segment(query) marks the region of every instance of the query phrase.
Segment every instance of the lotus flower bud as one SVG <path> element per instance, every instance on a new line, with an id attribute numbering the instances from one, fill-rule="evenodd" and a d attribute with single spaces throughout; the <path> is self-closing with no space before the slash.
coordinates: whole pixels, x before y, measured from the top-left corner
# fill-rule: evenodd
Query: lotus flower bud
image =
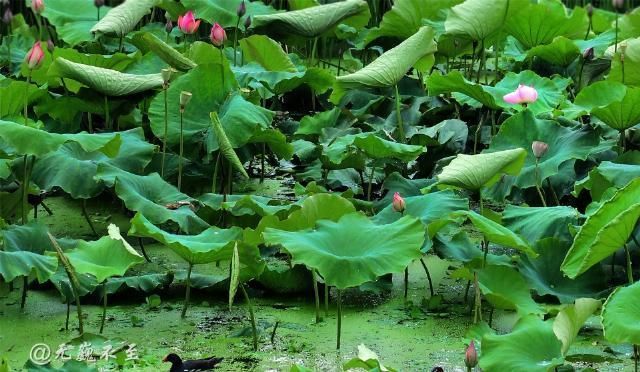
<path id="1" fill-rule="evenodd" d="M 624 0 L 612 0 L 612 5 L 615 9 L 619 10 L 623 8 L 624 6 Z"/>
<path id="2" fill-rule="evenodd" d="M 245 19 L 244 24 L 245 30 L 247 30 L 251 27 L 252 21 L 251 17 L 249 16 Z"/>
<path id="3" fill-rule="evenodd" d="M 589 18 L 592 18 L 594 10 L 593 5 L 590 3 L 586 5 L 585 9 L 587 14 Z"/>
<path id="4" fill-rule="evenodd" d="M 28 65 L 29 69 L 33 70 L 33 69 L 37 68 L 41 65 L 44 58 L 44 52 L 41 45 L 41 41 L 37 41 L 29 51 L 25 57 L 25 61 Z"/>
<path id="5" fill-rule="evenodd" d="M 538 99 L 538 94 L 535 88 L 521 84 L 520 84 L 518 88 L 514 91 L 510 93 L 503 96 L 504 101 L 511 104 L 524 104 L 533 103 Z"/>
<path id="6" fill-rule="evenodd" d="M 105 5 L 105 0 L 94 0 L 94 3 L 95 7 L 99 8 Z"/>
<path id="7" fill-rule="evenodd" d="M 405 211 L 406 205 L 405 201 L 400 195 L 398 192 L 395 192 L 393 198 L 392 204 L 392 208 L 397 212 L 402 213 Z"/>
<path id="8" fill-rule="evenodd" d="M 199 26 L 201 21 L 195 19 L 193 11 L 188 11 L 185 15 L 179 16 L 178 21 L 178 26 L 184 34 L 194 34 L 197 30 Z"/>
<path id="9" fill-rule="evenodd" d="M 549 147 L 547 143 L 540 141 L 534 141 L 532 144 L 532 149 L 534 156 L 538 159 L 542 158 L 547 152 Z"/>
<path id="10" fill-rule="evenodd" d="M 47 48 L 50 53 L 53 53 L 55 46 L 54 42 L 50 39 L 48 39 L 47 44 Z"/>
<path id="11" fill-rule="evenodd" d="M 31 7 L 34 12 L 38 14 L 40 14 L 44 11 L 45 7 L 44 0 L 32 0 L 31 3 Z"/>
<path id="12" fill-rule="evenodd" d="M 180 95 L 180 108 L 181 112 L 184 112 L 187 105 L 191 99 L 192 97 L 192 92 L 182 91 Z"/>
<path id="13" fill-rule="evenodd" d="M 587 61 L 589 61 L 593 60 L 594 56 L 594 48 L 592 47 L 590 47 L 584 50 L 582 55 L 584 60 Z"/>
<path id="14" fill-rule="evenodd" d="M 475 368 L 478 363 L 478 356 L 474 341 L 472 339 L 471 341 L 465 352 L 465 364 L 469 369 L 474 368 Z"/>
<path id="15" fill-rule="evenodd" d="M 221 25 L 216 22 L 213 26 L 210 33 L 210 39 L 212 43 L 213 44 L 217 47 L 219 47 L 223 45 L 227 38 L 226 33 L 224 29 Z"/>
<path id="16" fill-rule="evenodd" d="M 169 84 L 172 73 L 172 71 L 170 68 L 166 68 L 161 70 L 161 75 L 163 79 L 163 85 L 167 88 Z"/>
<path id="17" fill-rule="evenodd" d="M 239 5 L 237 9 L 237 13 L 238 19 L 246 14 L 246 5 L 244 0 L 239 4 Z"/>
<path id="18" fill-rule="evenodd" d="M 11 8 L 6 8 L 5 12 L 4 12 L 2 20 L 3 22 L 4 23 L 8 25 L 11 24 L 12 21 L 14 16 L 11 10 Z"/>

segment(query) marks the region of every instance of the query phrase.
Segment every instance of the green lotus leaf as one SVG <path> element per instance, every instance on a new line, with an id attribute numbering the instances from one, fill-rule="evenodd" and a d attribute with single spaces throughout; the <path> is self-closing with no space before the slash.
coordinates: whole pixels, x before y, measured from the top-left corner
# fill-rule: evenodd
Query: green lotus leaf
<path id="1" fill-rule="evenodd" d="M 361 27 L 367 24 L 369 17 L 369 10 L 367 2 L 360 0 L 346 0 L 338 2 L 324 5 L 316 6 L 300 10 L 273 14 L 257 15 L 253 18 L 253 27 L 268 27 L 275 30 L 288 32 L 305 37 L 317 37 L 331 30 L 340 23 L 345 23 L 352 19 L 357 20 L 355 25 Z"/>
<path id="2" fill-rule="evenodd" d="M 489 253 L 486 256 L 486 263 L 484 253 L 480 248 L 476 242 L 472 242 L 468 233 L 461 228 L 455 227 L 451 227 L 454 225 L 449 225 L 436 233 L 433 239 L 434 250 L 443 258 L 459 261 L 465 264 L 465 270 L 471 275 L 470 269 L 479 268 L 489 265 L 493 265 L 512 266 L 512 259 L 506 255 L 501 255 Z"/>
<path id="3" fill-rule="evenodd" d="M 213 132 L 215 136 L 218 143 L 220 153 L 226 158 L 228 162 L 246 178 L 250 178 L 243 166 L 240 160 L 232 146 L 221 124 L 217 112 L 211 112 L 210 116 L 213 127 Z"/>
<path id="4" fill-rule="evenodd" d="M 56 288 L 62 296 L 65 302 L 73 303 L 75 299 L 72 288 L 70 284 L 68 276 L 62 265 L 58 265 L 58 270 L 48 279 Z M 86 274 L 76 274 L 78 281 L 77 291 L 81 297 L 94 292 L 97 287 L 101 285 L 94 276 Z"/>
<path id="5" fill-rule="evenodd" d="M 181 2 L 185 8 L 194 10 L 197 17 L 207 21 L 214 20 L 224 27 L 235 27 L 238 20 L 237 13 L 237 8 L 243 0 L 182 0 Z M 245 18 L 250 16 L 253 20 L 257 15 L 266 15 L 275 13 L 276 11 L 273 7 L 266 5 L 261 1 L 246 1 L 246 11 Z M 243 28 L 244 19 L 239 22 Z"/>
<path id="6" fill-rule="evenodd" d="M 81 198 L 87 199 L 98 195 L 104 188 L 102 182 L 94 179 L 97 173 L 98 164 L 110 164 L 128 172 L 139 173 L 148 165 L 157 147 L 146 142 L 142 128 L 136 128 L 129 131 L 119 133 L 122 142 L 117 157 L 110 158 L 98 151 L 90 152 L 84 151 L 77 143 L 66 143 L 55 151 L 45 155 L 36 162 L 33 168 L 31 180 L 43 190 L 51 190 L 55 187 L 59 187 L 76 199 Z"/>
<path id="7" fill-rule="evenodd" d="M 111 9 L 96 25 L 91 28 L 90 32 L 97 34 L 114 35 L 120 37 L 124 36 L 135 28 L 139 21 L 146 15 L 151 13 L 151 9 L 159 4 L 161 0 L 125 0 L 123 3 Z"/>
<path id="8" fill-rule="evenodd" d="M 558 2 L 545 2 L 536 4 L 528 4 L 527 6 L 519 7 L 510 17 L 506 19 L 505 27 L 507 32 L 514 37 L 527 49 L 541 45 L 550 44 L 557 36 L 565 36 L 569 38 L 583 38 L 586 33 L 588 25 L 588 20 L 585 9 L 579 8 L 575 8 L 570 14 L 562 3 Z"/>
<path id="9" fill-rule="evenodd" d="M 93 1 L 89 0 L 75 0 L 71 7 L 68 0 L 47 0 L 45 9 L 41 15 L 53 26 L 55 26 L 57 35 L 68 44 L 74 46 L 83 42 L 87 42 L 92 40 L 93 36 L 90 31 L 98 22 L 97 11 Z M 107 6 L 103 6 L 100 10 L 100 18 L 103 18 L 111 8 Z"/>
<path id="10" fill-rule="evenodd" d="M 13 122 L 0 120 L 0 143 L 6 147 L 2 150 L 12 154 L 27 155 L 33 155 L 40 157 L 56 150 L 66 143 L 77 143 L 84 151 L 91 152 L 99 151 L 110 157 L 117 156 L 121 142 L 120 135 L 112 133 L 99 135 L 86 133 L 70 134 L 62 134 L 52 133 L 22 125 Z"/>
<path id="11" fill-rule="evenodd" d="M 465 79 L 461 72 L 453 70 L 446 75 L 443 75 L 436 73 L 432 74 L 428 79 L 427 85 L 430 96 L 436 96 L 440 94 L 455 92 L 463 94 L 475 100 L 492 109 L 499 109 L 500 107 L 494 96 L 485 90 L 483 85 L 471 82 Z"/>
<path id="12" fill-rule="evenodd" d="M 302 118 L 299 126 L 295 133 L 297 135 L 318 135 L 322 134 L 323 129 L 328 128 L 335 127 L 338 122 L 338 118 L 340 117 L 341 111 L 338 107 L 334 107 L 333 109 L 328 111 L 317 113 L 313 116 L 309 115 Z"/>
<path id="13" fill-rule="evenodd" d="M 292 256 L 292 262 L 303 264 L 318 271 L 328 285 L 343 289 L 358 286 L 385 274 L 399 272 L 406 268 L 408 264 L 422 255 L 420 249 L 424 241 L 424 226 L 416 219 L 407 216 L 391 224 L 383 225 L 375 225 L 364 215 L 357 213 L 345 214 L 338 222 L 324 220 L 318 221 L 315 229 L 290 232 L 268 228 L 264 233 L 265 242 L 270 245 L 282 245 Z"/>
<path id="14" fill-rule="evenodd" d="M 640 314 L 640 303 L 638 299 L 640 295 L 640 281 L 629 286 L 617 288 L 608 298 L 603 307 L 601 315 L 605 338 L 612 343 L 630 343 L 635 345 L 640 344 L 640 319 L 638 319 Z"/>
<path id="15" fill-rule="evenodd" d="M 511 205 L 507 205 L 502 216 L 502 221 L 504 226 L 524 237 L 528 242 L 535 243 L 543 238 L 554 237 L 568 241 L 574 240 L 569 231 L 569 225 L 577 225 L 581 214 L 577 210 L 572 207 L 566 206 L 540 207 L 523 207 Z"/>
<path id="16" fill-rule="evenodd" d="M 397 46 L 387 51 L 364 68 L 354 73 L 337 77 L 333 93 L 330 99 L 336 104 L 344 94 L 344 90 L 362 87 L 387 87 L 396 85 L 405 75 L 409 69 L 427 58 L 432 58 L 437 48 L 434 40 L 435 32 L 432 28 L 426 26 L 421 28 L 413 35 Z"/>
<path id="17" fill-rule="evenodd" d="M 197 197 L 204 205 L 215 211 L 225 210 L 235 216 L 258 215 L 258 216 L 277 215 L 281 216 L 292 210 L 297 205 L 283 202 L 272 198 L 255 195 L 224 195 L 208 193 Z"/>
<path id="18" fill-rule="evenodd" d="M 128 234 L 135 236 L 152 238 L 167 246 L 187 262 L 193 264 L 202 264 L 225 260 L 229 260 L 232 256 L 233 252 L 233 248 L 237 240 L 242 239 L 242 229 L 238 227 L 234 227 L 227 229 L 222 229 L 215 227 L 211 227 L 203 231 L 197 235 L 180 235 L 168 233 L 154 225 L 141 213 L 137 213 L 131 221 L 131 228 Z"/>
<path id="19" fill-rule="evenodd" d="M 601 81 L 590 85 L 580 91 L 575 100 L 574 104 L 595 116 L 613 129 L 620 130 L 624 130 L 640 123 L 640 87 L 628 87 L 621 83 L 610 81 Z"/>
<path id="20" fill-rule="evenodd" d="M 632 180 L 640 177 L 640 164 L 621 164 L 608 161 L 603 161 L 597 167 L 590 171 L 588 177 L 580 181 L 575 183 L 574 193 L 577 197 L 583 188 L 589 190 L 594 201 L 600 200 L 607 190 L 612 187 L 621 188 Z"/>
<path id="21" fill-rule="evenodd" d="M 634 39 L 630 39 L 620 42 L 621 45 L 626 45 L 624 52 L 624 63 L 621 59 L 621 51 L 618 47 L 618 52 L 612 56 L 611 69 L 607 78 L 608 81 L 621 82 L 627 85 L 636 87 L 640 86 L 640 74 L 637 69 L 640 69 L 640 38 L 636 38 Z"/>
<path id="22" fill-rule="evenodd" d="M 0 274 L 5 282 L 10 282 L 19 277 L 27 277 L 33 274 L 37 277 L 39 282 L 43 283 L 49 279 L 49 277 L 55 273 L 58 263 L 57 258 L 27 251 L 20 251 L 10 252 L 0 251 Z"/>
<path id="23" fill-rule="evenodd" d="M 589 216 L 578 232 L 573 243 L 562 264 L 561 269 L 570 278 L 576 277 L 623 247 L 629 238 L 640 216 L 640 178 L 636 178 L 614 194 L 610 199 L 601 204 L 599 208 Z"/>
<path id="24" fill-rule="evenodd" d="M 573 41 L 563 36 L 559 36 L 554 38 L 552 42 L 548 44 L 535 46 L 527 52 L 527 57 L 532 58 L 537 57 L 550 63 L 560 66 L 568 66 L 578 57 L 583 53 Z"/>
<path id="25" fill-rule="evenodd" d="M 323 156 L 328 164 L 332 167 L 348 164 L 360 152 L 370 159 L 384 159 L 393 158 L 405 162 L 409 162 L 415 159 L 426 151 L 426 147 L 415 145 L 409 145 L 391 141 L 380 137 L 375 133 L 369 132 L 343 136 L 332 142 L 329 146 L 324 149 Z M 353 168 L 361 169 L 363 166 L 357 166 Z"/>
<path id="26" fill-rule="evenodd" d="M 197 66 L 195 63 L 175 49 L 153 34 L 149 32 L 139 32 L 134 35 L 131 40 L 136 47 L 144 52 L 152 52 L 165 62 L 175 69 L 182 71 L 187 71 Z"/>
<path id="27" fill-rule="evenodd" d="M 182 193 L 174 186 L 166 182 L 156 173 L 146 176 L 136 175 L 107 164 L 99 164 L 96 179 L 100 180 L 110 187 L 114 187 L 116 193 L 129 210 L 140 212 L 154 224 L 160 224 L 169 221 L 176 222 L 185 233 L 196 233 L 206 229 L 209 225 L 194 213 L 188 205 L 182 206 L 177 209 L 169 209 L 167 205 L 182 201 L 195 201 L 187 195 Z"/>
<path id="28" fill-rule="evenodd" d="M 444 24 L 445 29 L 447 34 L 458 35 L 465 36 L 477 41 L 484 40 L 492 36 L 503 28 L 504 24 L 515 10 L 522 6 L 525 1 L 509 0 L 467 0 L 451 8 Z"/>
<path id="29" fill-rule="evenodd" d="M 510 310 L 517 310 L 518 314 L 522 316 L 530 314 L 544 314 L 545 310 L 531 298 L 530 289 L 527 283 L 519 272 L 509 267 L 505 266 L 488 266 L 479 271 L 478 276 L 478 280 L 481 291 L 489 302 L 495 307 Z"/>
<path id="30" fill-rule="evenodd" d="M 0 180 L 4 180 L 8 178 L 11 174 L 10 162 L 12 162 L 8 159 L 0 159 Z"/>
<path id="31" fill-rule="evenodd" d="M 75 80 L 105 95 L 112 96 L 124 96 L 158 88 L 163 85 L 163 80 L 160 74 L 137 75 L 121 73 L 117 71 L 83 64 L 72 62 L 63 58 L 58 58 L 55 62 L 55 69 L 50 69 L 50 74 L 55 74 L 63 78 L 67 78 Z"/>
<path id="32" fill-rule="evenodd" d="M 232 68 L 238 82 L 241 86 L 245 86 L 257 90 L 261 97 L 267 99 L 279 94 L 284 94 L 306 84 L 319 94 L 323 93 L 333 86 L 335 79 L 334 74 L 330 71 L 325 69 L 312 67 L 308 68 L 302 65 L 297 65 L 297 69 L 295 72 L 283 71 L 270 71 L 266 69 L 261 65 L 255 62 L 250 62 L 242 66 L 236 66 Z"/>
<path id="33" fill-rule="evenodd" d="M 283 49 L 276 41 L 264 35 L 252 35 L 239 41 L 240 47 L 243 53 L 243 61 L 247 63 L 252 62 L 258 63 L 268 71 L 297 72 L 297 68 Z"/>
<path id="34" fill-rule="evenodd" d="M 78 274 L 90 274 L 96 277 L 97 280 L 100 284 L 110 277 L 124 275 L 127 270 L 137 264 L 144 262 L 144 258 L 131 248 L 126 246 L 119 240 L 113 239 L 109 236 L 105 236 L 98 240 L 89 242 L 80 240 L 76 248 L 66 253 L 65 254 Z"/>
<path id="35" fill-rule="evenodd" d="M 556 336 L 562 343 L 562 351 L 563 355 L 566 355 L 572 343 L 576 339 L 581 328 L 587 320 L 601 305 L 601 301 L 590 298 L 579 298 L 581 299 L 576 299 L 574 304 L 568 305 L 561 310 L 553 321 L 553 329 Z"/>
<path id="36" fill-rule="evenodd" d="M 478 190 L 483 187 L 488 187 L 494 184 L 503 174 L 518 175 L 524 164 L 528 153 L 522 148 L 472 155 L 460 154 L 445 167 L 437 177 L 439 183 L 441 184 L 454 186 L 471 190 Z"/>
<path id="37" fill-rule="evenodd" d="M 636 8 L 621 16 L 619 20 L 619 36 L 621 40 L 632 38 L 636 38 L 640 36 L 640 9 Z"/>
<path id="38" fill-rule="evenodd" d="M 25 225 L 12 225 L 0 231 L 0 246 L 2 246 L 4 251 L 12 252 L 17 251 L 28 251 L 34 253 L 43 254 L 47 251 L 53 251 L 54 249 L 50 241 L 47 233 L 48 231 L 46 226 L 36 220 L 34 220 Z"/>
<path id="39" fill-rule="evenodd" d="M 34 84 L 29 84 L 28 87 L 26 82 L 9 79 L 4 80 L 0 81 L 0 117 L 5 118 L 16 115 L 18 115 L 22 112 L 24 105 L 25 99 L 26 97 L 30 105 L 47 94 L 44 89 L 40 89 Z"/>
<path id="40" fill-rule="evenodd" d="M 568 279 L 559 269 L 572 241 L 561 240 L 555 237 L 539 240 L 534 247 L 539 256 L 535 258 L 523 257 L 519 265 L 520 272 L 527 280 L 530 286 L 540 296 L 550 295 L 557 297 L 561 303 L 571 303 L 577 299 L 583 297 L 599 298 L 607 289 L 605 284 L 602 280 L 604 273 L 601 267 L 593 267 L 576 279 Z"/>
<path id="41" fill-rule="evenodd" d="M 150 293 L 155 291 L 158 289 L 168 287 L 172 282 L 174 278 L 174 274 L 170 272 L 168 273 L 163 273 L 145 274 L 132 276 L 114 277 L 107 279 L 106 284 L 106 289 L 108 294 L 112 294 L 117 292 L 122 288 L 129 288 L 144 293 Z"/>
<path id="42" fill-rule="evenodd" d="M 537 316 L 532 315 L 521 318 L 510 333 L 505 335 L 487 334 L 482 339 L 482 353 L 480 357 L 480 367 L 484 370 L 509 371 L 548 372 L 565 363 L 561 352 L 562 344 L 555 336 L 551 319 L 545 322 Z"/>
<path id="43" fill-rule="evenodd" d="M 611 143 L 600 140 L 600 133 L 587 126 L 579 126 L 574 128 L 560 125 L 556 120 L 537 119 L 531 111 L 525 110 L 509 118 L 502 124 L 498 133 L 492 140 L 489 149 L 484 152 L 489 154 L 495 151 L 502 151 L 517 148 L 529 149 L 534 141 L 541 141 L 549 145 L 548 152 L 538 160 L 538 180 L 536 180 L 536 159 L 532 151 L 527 151 L 525 161 L 520 173 L 512 181 L 517 187 L 524 188 L 533 187 L 537 183 L 557 174 L 563 163 L 574 160 L 586 160 L 589 155 L 604 151 L 611 147 Z"/>
<path id="44" fill-rule="evenodd" d="M 385 12 L 379 27 L 373 29 L 365 36 L 365 45 L 378 38 L 384 36 L 395 37 L 401 39 L 405 39 L 416 33 L 424 24 L 425 20 L 438 21 L 444 21 L 446 15 L 446 11 L 453 6 L 460 4 L 464 0 L 431 0 L 427 7 L 422 0 L 398 0 L 394 1 L 392 10 Z"/>

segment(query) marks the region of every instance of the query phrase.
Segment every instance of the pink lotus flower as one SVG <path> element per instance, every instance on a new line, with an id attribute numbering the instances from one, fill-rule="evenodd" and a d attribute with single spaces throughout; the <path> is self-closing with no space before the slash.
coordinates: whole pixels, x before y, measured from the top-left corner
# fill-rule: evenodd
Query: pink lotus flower
<path id="1" fill-rule="evenodd" d="M 185 34 L 194 34 L 197 30 L 199 26 L 201 21 L 195 19 L 193 11 L 188 11 L 185 15 L 179 16 L 178 21 L 178 26 L 181 31 Z"/>
<path id="2" fill-rule="evenodd" d="M 400 195 L 398 192 L 395 192 L 393 197 L 392 206 L 392 207 L 396 212 L 403 213 L 406 207 L 406 205 L 405 201 Z"/>
<path id="3" fill-rule="evenodd" d="M 473 368 L 477 365 L 478 361 L 478 357 L 477 352 L 474 341 L 472 339 L 465 353 L 465 364 L 469 370 Z"/>
<path id="4" fill-rule="evenodd" d="M 212 43 L 213 44 L 218 47 L 222 46 L 224 42 L 225 42 L 227 38 L 226 33 L 224 29 L 221 25 L 216 22 L 213 26 L 210 33 L 210 39 Z"/>
<path id="5" fill-rule="evenodd" d="M 32 0 L 31 3 L 31 7 L 33 11 L 39 14 L 40 14 L 44 11 L 45 7 L 44 0 Z"/>
<path id="6" fill-rule="evenodd" d="M 532 103 L 536 101 L 538 97 L 538 93 L 535 88 L 521 84 L 520 84 L 518 88 L 514 91 L 503 96 L 504 101 L 511 104 L 525 104 Z"/>
<path id="7" fill-rule="evenodd" d="M 29 51 L 26 56 L 25 61 L 28 65 L 29 69 L 34 70 L 32 69 L 38 68 L 41 64 L 44 58 L 44 52 L 41 45 L 41 41 L 37 41 Z"/>

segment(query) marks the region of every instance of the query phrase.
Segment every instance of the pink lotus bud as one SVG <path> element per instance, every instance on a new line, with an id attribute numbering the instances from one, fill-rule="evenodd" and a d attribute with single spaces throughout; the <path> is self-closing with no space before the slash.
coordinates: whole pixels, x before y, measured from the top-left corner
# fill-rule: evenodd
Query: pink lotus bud
<path id="1" fill-rule="evenodd" d="M 618 9 L 622 9 L 624 5 L 624 0 L 612 0 L 612 4 L 614 8 Z"/>
<path id="2" fill-rule="evenodd" d="M 50 53 L 53 53 L 55 46 L 54 42 L 50 39 L 48 39 L 47 44 L 47 48 Z"/>
<path id="3" fill-rule="evenodd" d="M 395 192 L 393 198 L 392 204 L 392 208 L 397 212 L 402 213 L 405 211 L 406 205 L 405 201 L 400 195 L 398 192 Z"/>
<path id="4" fill-rule="evenodd" d="M 239 4 L 239 5 L 237 9 L 237 14 L 238 18 L 240 18 L 246 14 L 246 5 L 244 0 Z"/>
<path id="5" fill-rule="evenodd" d="M 29 51 L 26 56 L 25 61 L 28 65 L 29 69 L 34 70 L 32 69 L 38 68 L 41 64 L 44 58 L 44 52 L 41 45 L 41 41 L 37 41 Z"/>
<path id="6" fill-rule="evenodd" d="M 44 0 L 32 0 L 31 3 L 31 7 L 34 12 L 40 14 L 44 11 L 45 7 Z"/>
<path id="7" fill-rule="evenodd" d="M 465 365 L 469 368 L 474 368 L 478 363 L 478 356 L 474 341 L 472 339 L 471 341 L 465 352 Z"/>
<path id="8" fill-rule="evenodd" d="M 538 98 L 538 94 L 535 88 L 520 84 L 518 88 L 515 91 L 505 95 L 503 98 L 505 102 L 512 104 L 526 104 L 535 102 Z"/>
<path id="9" fill-rule="evenodd" d="M 589 61 L 593 60 L 594 56 L 594 48 L 592 47 L 590 47 L 583 51 L 583 58 L 585 61 Z"/>
<path id="10" fill-rule="evenodd" d="M 549 147 L 547 143 L 540 141 L 534 141 L 532 144 L 532 150 L 536 158 L 539 159 L 545 155 L 548 150 Z"/>
<path id="11" fill-rule="evenodd" d="M 210 39 L 212 43 L 213 44 L 218 47 L 222 46 L 224 42 L 225 42 L 227 38 L 226 33 L 224 29 L 221 25 L 216 22 L 213 26 L 210 33 Z"/>
<path id="12" fill-rule="evenodd" d="M 197 30 L 200 24 L 201 20 L 196 20 L 192 11 L 188 11 L 185 15 L 179 16 L 178 21 L 178 26 L 182 33 L 187 34 L 194 34 Z"/>

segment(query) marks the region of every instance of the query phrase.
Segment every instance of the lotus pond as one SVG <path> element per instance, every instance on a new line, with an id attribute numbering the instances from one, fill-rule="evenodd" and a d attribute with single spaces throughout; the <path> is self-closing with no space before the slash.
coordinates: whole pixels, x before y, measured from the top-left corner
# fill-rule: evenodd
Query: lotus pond
<path id="1" fill-rule="evenodd" d="M 0 371 L 176 371 L 216 369 L 230 371 L 638 371 L 640 349 L 640 133 L 640 6 L 633 0 L 285 0 L 0 0 Z"/>

